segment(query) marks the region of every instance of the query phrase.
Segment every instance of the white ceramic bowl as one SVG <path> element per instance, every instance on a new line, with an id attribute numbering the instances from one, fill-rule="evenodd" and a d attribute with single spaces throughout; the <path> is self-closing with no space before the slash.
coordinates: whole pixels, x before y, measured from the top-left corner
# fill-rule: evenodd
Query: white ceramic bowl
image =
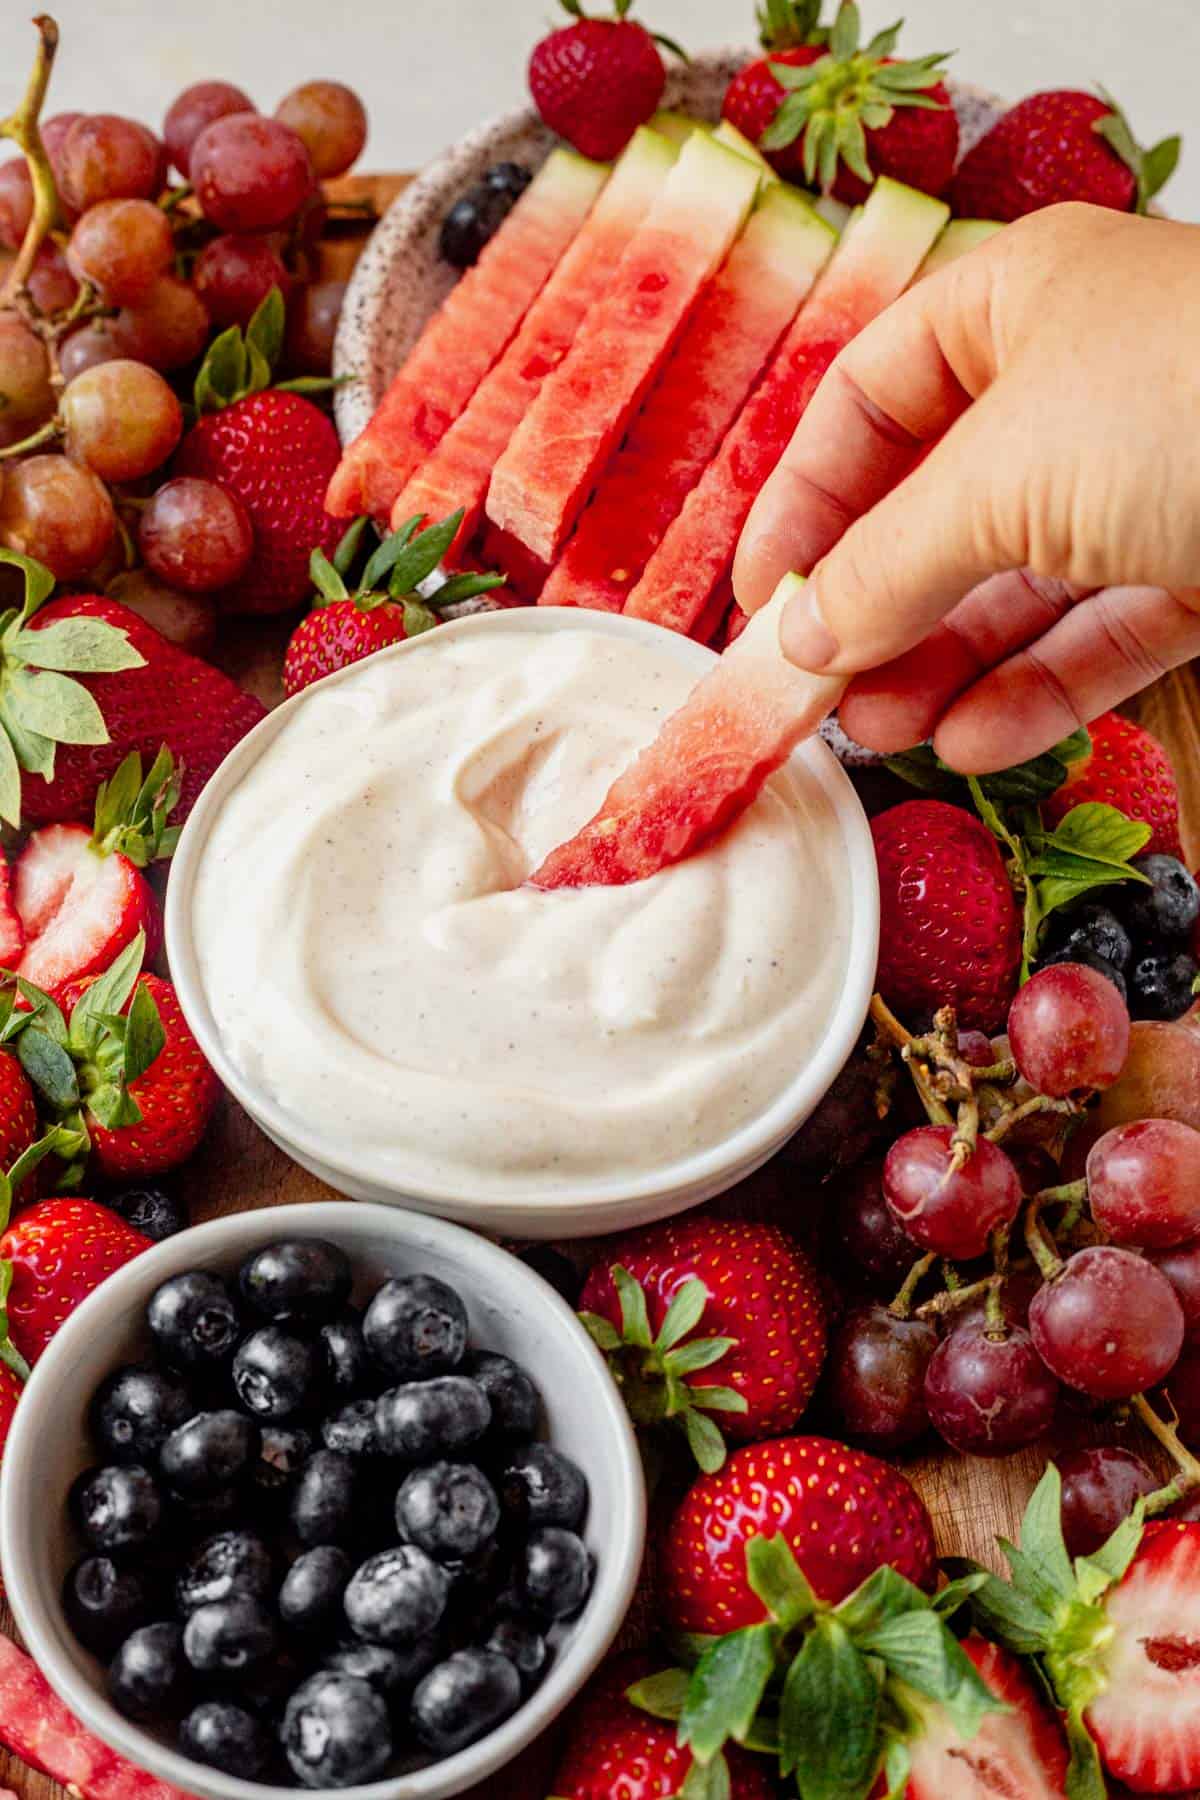
<path id="1" fill-rule="evenodd" d="M 255 1249 L 285 1236 L 321 1235 L 340 1244 L 354 1262 L 363 1294 L 393 1274 L 426 1270 L 455 1286 L 468 1306 L 473 1343 L 511 1355 L 528 1368 L 542 1390 L 548 1438 L 586 1471 L 591 1497 L 585 1535 L 596 1559 L 595 1585 L 582 1616 L 557 1634 L 556 1654 L 545 1682 L 519 1711 L 481 1742 L 439 1764 L 340 1792 L 345 1800 L 449 1800 L 498 1770 L 538 1736 L 577 1692 L 609 1647 L 625 1617 L 638 1577 L 645 1535 L 645 1498 L 640 1459 L 625 1410 L 600 1356 L 564 1301 L 523 1263 L 485 1240 L 454 1226 L 391 1208 L 316 1203 L 240 1214 L 201 1225 L 160 1244 L 114 1274 L 67 1319 L 34 1370 L 7 1441 L 0 1480 L 0 1557 L 10 1604 L 27 1648 L 58 1694 L 85 1725 L 122 1755 L 189 1793 L 220 1800 L 294 1800 L 297 1790 L 238 1779 L 185 1759 L 162 1737 L 124 1718 L 108 1703 L 101 1666 L 74 1640 L 58 1603 L 64 1575 L 79 1551 L 67 1524 L 65 1500 L 72 1479 L 95 1458 L 85 1424 L 89 1400 L 105 1374 L 145 1350 L 144 1306 L 160 1282 L 193 1266 L 231 1272 Z"/>
<path id="2" fill-rule="evenodd" d="M 841 894 L 849 949 L 844 982 L 811 1057 L 794 1070 L 770 1106 L 723 1142 L 640 1177 L 566 1181 L 551 1193 L 502 1200 L 453 1187 L 399 1185 L 355 1153 L 354 1143 L 324 1135 L 258 1088 L 229 1057 L 207 1001 L 192 926 L 192 895 L 208 834 L 226 798 L 305 697 L 302 693 L 269 715 L 236 747 L 207 785 L 188 821 L 172 863 L 166 906 L 166 938 L 172 976 L 188 1023 L 221 1079 L 264 1131 L 288 1154 L 335 1189 L 359 1199 L 405 1204 L 499 1234 L 560 1239 L 612 1231 L 660 1219 L 729 1189 L 772 1156 L 811 1114 L 846 1061 L 862 1027 L 874 982 L 878 944 L 878 892 L 875 856 L 867 818 L 847 775 L 821 741 L 811 740 L 794 754 L 827 796 L 841 841 Z M 538 634 L 580 628 L 581 615 L 569 609 L 531 607 L 487 613 L 461 620 L 377 654 L 373 660 L 425 654 L 448 634 Z M 586 628 L 664 646 L 700 678 L 715 660 L 713 652 L 674 632 L 620 615 L 587 613 Z M 325 681 L 352 678 L 354 665 Z"/>

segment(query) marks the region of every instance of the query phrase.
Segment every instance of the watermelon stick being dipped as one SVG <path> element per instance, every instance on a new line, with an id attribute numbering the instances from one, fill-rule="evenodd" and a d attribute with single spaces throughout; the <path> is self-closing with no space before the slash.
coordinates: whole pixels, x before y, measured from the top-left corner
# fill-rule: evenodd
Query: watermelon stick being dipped
<path id="1" fill-rule="evenodd" d="M 757 165 L 699 130 L 686 142 L 656 204 L 626 250 L 608 291 L 584 320 L 570 353 L 543 385 L 493 471 L 486 509 L 489 520 L 546 562 L 557 556 L 613 450 L 623 437 L 648 388 L 662 366 L 697 295 L 725 257 L 750 212 L 761 178 Z"/>
<path id="2" fill-rule="evenodd" d="M 609 174 L 608 168 L 560 147 L 549 158 L 483 252 L 477 264 L 464 275 L 423 330 L 365 430 L 346 449 L 330 484 L 325 505 L 335 517 L 351 517 L 365 512 L 386 522 L 399 491 L 464 409 L 478 385 L 503 352 L 545 282 L 587 217 Z"/>
<path id="3" fill-rule="evenodd" d="M 786 661 L 779 646 L 779 625 L 784 608 L 804 582 L 795 574 L 784 577 L 775 593 L 626 772 L 616 779 L 595 816 L 569 841 L 550 853 L 529 881 L 542 889 L 621 884 L 642 880 L 695 852 L 725 829 L 751 804 L 767 779 L 836 706 L 846 685 L 843 678 L 815 676 Z"/>

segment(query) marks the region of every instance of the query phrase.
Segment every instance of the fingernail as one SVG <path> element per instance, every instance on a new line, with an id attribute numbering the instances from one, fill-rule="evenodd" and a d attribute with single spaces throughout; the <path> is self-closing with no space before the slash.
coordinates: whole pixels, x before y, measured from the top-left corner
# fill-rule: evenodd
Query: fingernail
<path id="1" fill-rule="evenodd" d="M 821 609 L 817 580 L 811 577 L 784 612 L 780 630 L 780 644 L 786 658 L 800 667 L 814 672 L 824 670 L 839 654 L 840 646 L 824 619 Z"/>

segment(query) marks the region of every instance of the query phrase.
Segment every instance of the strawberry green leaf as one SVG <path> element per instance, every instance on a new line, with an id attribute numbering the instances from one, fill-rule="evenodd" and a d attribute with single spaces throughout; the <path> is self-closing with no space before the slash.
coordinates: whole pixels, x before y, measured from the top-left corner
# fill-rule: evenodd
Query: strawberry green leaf
<path id="1" fill-rule="evenodd" d="M 69 1025 L 69 1039 L 72 1050 L 83 1055 L 92 1054 L 103 1033 L 102 1014 L 120 1014 L 129 999 L 140 972 L 145 951 L 145 934 L 140 930 L 104 973 L 86 989 L 75 1006 Z"/>
<path id="2" fill-rule="evenodd" d="M 351 597 L 342 575 L 320 548 L 312 550 L 309 563 L 309 576 L 319 596 L 319 603 L 344 601 Z"/>
<path id="3" fill-rule="evenodd" d="M 242 333 L 237 326 L 230 326 L 213 341 L 197 374 L 193 390 L 193 404 L 198 415 L 219 410 L 244 392 L 248 373 L 248 358 Z"/>
<path id="4" fill-rule="evenodd" d="M 691 1406 L 706 1411 L 716 1411 L 739 1414 L 745 1414 L 750 1410 L 745 1396 L 728 1387 L 687 1385 L 686 1396 Z"/>
<path id="5" fill-rule="evenodd" d="M 784 1684 L 780 1714 L 781 1744 L 780 1766 L 784 1776 L 794 1774 L 803 1800 L 863 1800 L 873 1783 L 878 1763 L 880 1687 L 870 1665 L 835 1618 L 820 1618 L 790 1666 Z"/>
<path id="6" fill-rule="evenodd" d="M 879 1657 L 893 1677 L 942 1705 L 962 1737 L 972 1737 L 987 1714 L 1002 1709 L 955 1637 L 931 1607 L 899 1614 L 854 1639 L 860 1650 Z"/>
<path id="7" fill-rule="evenodd" d="M 663 1366 L 669 1373 L 678 1377 L 697 1372 L 711 1366 L 724 1358 L 737 1341 L 729 1336 L 703 1339 L 693 1339 L 675 1349 L 668 1351 L 663 1358 Z M 661 1335 L 658 1346 L 661 1350 Z"/>
<path id="8" fill-rule="evenodd" d="M 4 693 L 3 714 L 12 718 L 20 729 L 39 734 L 60 743 L 97 745 L 109 742 L 109 735 L 99 706 L 88 690 L 65 675 L 18 665 L 8 669 Z"/>
<path id="9" fill-rule="evenodd" d="M 868 160 L 866 139 L 862 120 L 858 114 L 850 112 L 840 121 L 837 138 L 837 148 L 842 160 L 860 179 L 869 184 L 875 179 Z"/>
<path id="10" fill-rule="evenodd" d="M 358 554 L 363 536 L 370 522 L 368 515 L 362 514 L 352 521 L 343 534 L 334 550 L 332 561 L 334 569 L 344 578 L 348 575 Z"/>
<path id="11" fill-rule="evenodd" d="M 79 1103 L 79 1089 L 74 1063 L 66 1050 L 44 1031 L 35 1026 L 22 1032 L 17 1041 L 17 1057 L 33 1085 L 55 1111 L 65 1111 Z"/>
<path id="12" fill-rule="evenodd" d="M 626 1690 L 626 1698 L 632 1705 L 654 1717 L 670 1722 L 678 1721 L 684 1710 L 690 1678 L 689 1672 L 677 1667 L 643 1679 Z"/>
<path id="13" fill-rule="evenodd" d="M 125 1043 L 124 1070 L 126 1081 L 132 1083 L 150 1068 L 165 1047 L 166 1037 L 157 1005 L 148 986 L 143 982 L 136 987 L 128 1015 Z"/>
<path id="14" fill-rule="evenodd" d="M 838 11 L 830 36 L 829 46 L 832 57 L 838 62 L 847 60 L 857 52 L 861 37 L 861 21 L 858 7 L 854 0 L 844 0 Z"/>
<path id="15" fill-rule="evenodd" d="M 1074 1706 L 1067 1711 L 1065 1720 L 1070 1756 L 1066 1785 L 1067 1800 L 1107 1800 L 1109 1791 L 1096 1744 L 1084 1721 L 1082 1706 Z"/>
<path id="16" fill-rule="evenodd" d="M 679 1727 L 679 1743 L 691 1747 L 694 1757 L 702 1764 L 712 1759 L 730 1737 L 741 1740 L 750 1729 L 774 1669 L 780 1633 L 774 1624 L 760 1624 L 729 1633 L 710 1646 L 692 1674 Z"/>
<path id="17" fill-rule="evenodd" d="M 657 1338 L 657 1345 L 660 1350 L 669 1350 L 696 1328 L 711 1295 L 701 1280 L 692 1278 L 683 1283 L 669 1305 Z"/>
<path id="18" fill-rule="evenodd" d="M 1095 121 L 1093 128 L 1109 145 L 1135 176 L 1137 187 L 1137 212 L 1145 213 L 1153 197 L 1167 182 L 1177 166 L 1181 150 L 1181 139 L 1177 136 L 1168 137 L 1146 152 L 1139 144 L 1121 108 L 1108 90 L 1097 84 L 1097 91 L 1110 109 L 1109 113 Z"/>
<path id="19" fill-rule="evenodd" d="M 64 1048 L 68 1042 L 68 1029 L 61 1010 L 50 996 L 19 976 L 16 981 L 17 990 L 25 1001 L 28 1011 L 11 1011 L 0 1034 L 0 1041 L 9 1041 L 30 1025 L 35 1022 Z"/>
<path id="20" fill-rule="evenodd" d="M 828 63 L 823 59 L 815 63 L 799 66 L 781 63 L 770 63 L 770 72 L 779 85 L 789 92 L 801 92 L 815 83 L 828 68 Z M 761 142 L 766 143 L 765 137 Z"/>
<path id="21" fill-rule="evenodd" d="M 662 32 L 655 31 L 650 34 L 654 43 L 676 57 L 686 65 L 692 61 L 686 49 L 675 39 Z"/>
<path id="22" fill-rule="evenodd" d="M 1172 135 L 1160 142 L 1144 153 L 1142 160 L 1142 199 L 1146 206 L 1169 181 L 1177 168 L 1182 150 L 1182 138 L 1178 135 Z"/>
<path id="23" fill-rule="evenodd" d="M 389 574 L 400 556 L 412 541 L 421 523 L 422 515 L 418 514 L 411 517 L 384 539 L 369 559 L 363 572 L 360 591 L 369 592 L 377 589 Z"/>
<path id="24" fill-rule="evenodd" d="M 786 1630 L 790 1630 L 812 1616 L 817 1606 L 816 1596 L 798 1564 L 789 1544 L 782 1536 L 755 1535 L 746 1547 L 746 1569 L 748 1583 L 774 1620 Z"/>
<path id="25" fill-rule="evenodd" d="M 608 1319 L 590 1312 L 580 1312 L 577 1316 L 594 1343 L 602 1352 L 609 1353 L 620 1349 L 622 1341 L 620 1335 Z"/>
<path id="26" fill-rule="evenodd" d="M 929 1605 L 928 1597 L 890 1565 L 881 1565 L 837 1606 L 837 1618 L 856 1640 L 874 1630 L 890 1619 L 908 1612 L 926 1610 Z"/>
<path id="27" fill-rule="evenodd" d="M 1032 1655 L 1046 1648 L 1054 1613 L 1032 1595 L 986 1571 L 979 1570 L 984 1577 L 972 1599 L 972 1609 L 982 1628 L 1017 1654 Z"/>
<path id="28" fill-rule="evenodd" d="M 506 585 L 506 579 L 503 575 L 467 572 L 451 576 L 432 596 L 432 603 L 438 610 L 498 589 Z"/>
<path id="29" fill-rule="evenodd" d="M 272 286 L 252 316 L 244 334 L 248 351 L 259 355 L 266 367 L 267 379 L 262 385 L 268 385 L 271 372 L 282 354 L 286 322 L 286 311 L 282 293 L 278 286 Z"/>
<path id="30" fill-rule="evenodd" d="M 984 1571 L 974 1571 L 947 1582 L 935 1596 L 931 1605 L 941 1618 L 948 1619 L 975 1595 L 985 1584 L 987 1577 Z"/>
<path id="31" fill-rule="evenodd" d="M 20 768 L 9 730 L 0 729 L 0 818 L 14 828 L 20 825 L 21 784 Z M 3 709 L 0 707 L 0 722 L 3 722 Z"/>
<path id="32" fill-rule="evenodd" d="M 1124 1576 L 1137 1551 L 1143 1537 L 1145 1525 L 1145 1508 L 1140 1500 L 1128 1517 L 1121 1522 L 1107 1540 L 1087 1558 L 1077 1558 L 1075 1565 L 1077 1575 L 1082 1562 L 1098 1569 L 1107 1579 L 1108 1584 L 1118 1581 Z"/>
<path id="33" fill-rule="evenodd" d="M 393 562 L 388 583 L 389 592 L 395 599 L 411 593 L 434 572 L 456 537 L 464 516 L 463 508 L 459 508 L 444 520 L 418 533 Z"/>
<path id="34" fill-rule="evenodd" d="M 610 1271 L 621 1309 L 623 1341 L 640 1348 L 651 1349 L 653 1342 L 645 1294 L 641 1286 L 631 1274 L 619 1264 L 614 1264 Z"/>
<path id="35" fill-rule="evenodd" d="M 1130 860 L 1142 851 L 1152 835 L 1150 825 L 1129 818 L 1110 805 L 1100 802 L 1086 802 L 1071 809 L 1055 829 L 1043 834 L 1043 844 L 1048 848 L 1109 865 L 1120 870 L 1125 878 L 1145 879 L 1125 869 Z M 1037 873 L 1036 860 L 1030 867 Z"/>
<path id="36" fill-rule="evenodd" d="M 713 1422 L 692 1406 L 680 1415 L 682 1424 L 691 1452 L 700 1468 L 706 1473 L 714 1473 L 722 1467 L 726 1458 L 726 1446 L 720 1431 Z"/>
<path id="37" fill-rule="evenodd" d="M 130 642 L 124 629 L 99 619 L 77 617 L 57 621 L 38 630 L 22 629 L 5 638 L 5 649 L 9 656 L 38 668 L 63 672 L 98 673 L 119 671 L 144 666 L 145 659 Z"/>
<path id="38" fill-rule="evenodd" d="M 19 616 L 19 623 L 27 621 L 49 597 L 55 587 L 55 578 L 52 572 L 41 563 L 20 553 L 5 547 L 0 547 L 0 562 L 20 569 L 24 575 L 25 589 L 23 603 Z"/>
<path id="39" fill-rule="evenodd" d="M 883 1800 L 902 1800 L 907 1791 L 912 1765 L 911 1749 L 906 1739 L 894 1736 L 889 1739 L 884 1760 L 884 1773 L 888 1791 Z"/>
<path id="40" fill-rule="evenodd" d="M 678 1792 L 678 1800 L 731 1800 L 732 1786 L 727 1762 L 723 1755 L 719 1754 L 706 1764 L 693 1761 Z"/>
<path id="41" fill-rule="evenodd" d="M 406 596 L 402 601 L 405 634 L 406 638 L 413 638 L 437 626 L 439 622 L 436 615 L 420 601 Z"/>
<path id="42" fill-rule="evenodd" d="M 88 1111 L 105 1130 L 114 1131 L 135 1125 L 141 1121 L 142 1113 L 136 1102 L 121 1085 L 114 1083 L 104 1083 L 88 1094 L 86 1103 Z"/>

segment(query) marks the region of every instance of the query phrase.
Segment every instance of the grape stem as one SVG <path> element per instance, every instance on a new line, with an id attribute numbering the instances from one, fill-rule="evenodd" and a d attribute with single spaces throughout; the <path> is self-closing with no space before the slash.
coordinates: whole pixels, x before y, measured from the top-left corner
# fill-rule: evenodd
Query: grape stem
<path id="1" fill-rule="evenodd" d="M 25 439 L 12 444 L 0 447 L 0 459 L 17 458 L 57 440 L 62 434 L 61 422 L 55 416 Z"/>
<path id="2" fill-rule="evenodd" d="M 914 1056 L 914 1047 L 917 1042 L 877 992 L 871 999 L 870 1015 L 881 1037 L 898 1049 L 911 1074 L 918 1093 L 928 1116 L 933 1123 L 948 1126 L 954 1123 L 953 1115 L 942 1099 L 935 1093 L 928 1064 L 918 1053 Z"/>
<path id="3" fill-rule="evenodd" d="M 1035 1095 L 1005 1112 L 985 1134 L 989 1141 L 999 1144 L 1018 1125 L 1029 1118 L 1045 1114 L 1054 1114 L 1066 1117 L 1077 1117 L 1081 1110 L 1079 1103 L 1070 1099 L 1057 1099 L 1042 1095 Z"/>
<path id="4" fill-rule="evenodd" d="M 935 1252 L 929 1252 L 914 1263 L 897 1295 L 890 1305 L 889 1310 L 893 1317 L 903 1320 L 911 1316 L 913 1299 L 921 1282 L 928 1273 L 936 1259 Z"/>
<path id="5" fill-rule="evenodd" d="M 1170 1483 L 1148 1496 L 1145 1503 L 1146 1514 L 1153 1515 L 1165 1510 L 1186 1494 L 1200 1486 L 1200 1462 L 1181 1441 L 1175 1424 L 1164 1419 L 1157 1413 L 1143 1394 L 1135 1394 L 1129 1403 L 1132 1410 L 1171 1457 L 1178 1471 Z"/>
<path id="6" fill-rule="evenodd" d="M 39 251 L 59 217 L 59 202 L 54 176 L 38 125 L 59 41 L 58 24 L 47 15 L 38 15 L 33 22 L 39 34 L 38 50 L 26 91 L 18 107 L 0 123 L 0 135 L 15 142 L 27 158 L 33 186 L 33 208 L 24 239 L 0 293 L 0 306 L 25 291 Z"/>
<path id="7" fill-rule="evenodd" d="M 1065 1266 L 1053 1238 L 1041 1217 L 1042 1206 L 1053 1202 L 1062 1190 L 1047 1189 L 1033 1196 L 1029 1203 L 1024 1222 L 1024 1233 L 1027 1246 L 1043 1278 L 1048 1281 L 1055 1279 Z"/>

